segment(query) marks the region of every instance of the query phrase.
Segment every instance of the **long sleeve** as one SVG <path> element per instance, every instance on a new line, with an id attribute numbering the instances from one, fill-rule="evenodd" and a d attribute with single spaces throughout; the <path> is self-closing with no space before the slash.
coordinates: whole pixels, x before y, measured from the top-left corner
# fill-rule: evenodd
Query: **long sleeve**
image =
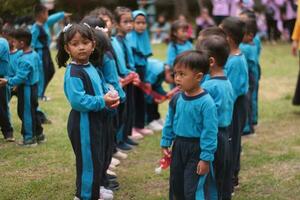
<path id="1" fill-rule="evenodd" d="M 200 154 L 200 159 L 206 161 L 213 161 L 214 159 L 214 154 L 216 150 L 217 146 L 217 142 L 218 124 L 217 113 L 216 106 L 214 105 L 208 105 L 204 107 L 203 118 L 203 129 L 201 133 L 200 144 L 201 153 Z"/>
<path id="2" fill-rule="evenodd" d="M 93 96 L 86 94 L 83 83 L 81 79 L 76 77 L 65 78 L 65 92 L 68 99 L 73 109 L 81 112 L 98 111 L 104 108 L 105 108 L 105 102 L 103 96 Z"/>
<path id="3" fill-rule="evenodd" d="M 8 84 L 11 86 L 15 86 L 19 85 L 23 83 L 28 79 L 29 75 L 30 74 L 32 69 L 29 63 L 24 62 L 20 62 L 15 76 L 8 79 Z"/>
<path id="4" fill-rule="evenodd" d="M 126 98 L 126 95 L 124 91 L 119 83 L 119 79 L 117 70 L 115 62 L 113 59 L 104 59 L 103 67 L 102 68 L 103 74 L 107 83 L 111 84 L 114 88 L 119 94 L 121 101 L 124 102 Z"/>
<path id="5" fill-rule="evenodd" d="M 170 68 L 173 68 L 174 61 L 176 57 L 176 53 L 172 43 L 170 43 L 167 50 L 167 59 L 166 64 L 169 65 Z"/>
<path id="6" fill-rule="evenodd" d="M 173 131 L 173 122 L 174 116 L 175 114 L 173 109 L 171 105 L 172 104 L 172 100 L 169 104 L 168 112 L 166 118 L 165 124 L 163 129 L 162 131 L 162 135 L 161 144 L 160 142 L 161 147 L 169 147 L 171 146 L 173 141 L 175 137 L 175 135 Z"/>
<path id="7" fill-rule="evenodd" d="M 53 26 L 54 24 L 63 19 L 65 15 L 64 12 L 60 12 L 50 15 L 47 21 L 48 22 L 46 22 L 49 27 Z"/>

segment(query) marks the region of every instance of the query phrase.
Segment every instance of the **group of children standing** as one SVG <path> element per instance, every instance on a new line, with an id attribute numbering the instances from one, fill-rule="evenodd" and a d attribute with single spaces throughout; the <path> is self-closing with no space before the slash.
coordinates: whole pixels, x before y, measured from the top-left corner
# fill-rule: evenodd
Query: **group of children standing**
<path id="1" fill-rule="evenodd" d="M 234 187 L 238 186 L 238 175 L 240 167 L 241 135 L 254 133 L 253 126 L 257 124 L 257 100 L 258 82 L 260 75 L 259 64 L 260 42 L 254 38 L 256 32 L 255 15 L 250 11 L 243 12 L 240 18 L 232 17 L 224 19 L 219 27 L 208 28 L 201 31 L 194 50 L 188 36 L 188 24 L 182 21 L 173 21 L 170 34 L 171 41 L 168 46 L 166 63 L 149 58 L 153 54 L 147 29 L 147 16 L 142 10 L 132 11 L 125 7 L 117 7 L 113 14 L 105 8 L 96 9 L 78 23 L 68 24 L 59 35 L 57 43 L 58 52 L 56 58 L 59 67 L 66 67 L 64 82 L 64 91 L 71 108 L 68 120 L 67 129 L 76 159 L 76 194 L 74 199 L 113 199 L 113 191 L 119 188 L 116 175 L 112 170 L 127 156 L 126 152 L 138 144 L 138 140 L 163 128 L 161 144 L 164 155 L 172 157 L 170 172 L 170 199 L 231 199 Z M 69 14 L 61 12 L 49 17 L 46 7 L 37 7 L 36 12 L 37 22 L 33 27 L 31 33 L 24 29 L 18 29 L 10 35 L 13 42 L 10 46 L 6 40 L 1 37 L 1 65 L 7 66 L 0 69 L 1 112 L 0 125 L 6 139 L 13 140 L 12 129 L 9 119 L 8 102 L 10 89 L 17 85 L 18 113 L 22 121 L 23 144 L 32 146 L 45 140 L 41 123 L 43 114 L 38 108 L 38 97 L 44 98 L 45 89 L 54 73 L 54 69 L 49 50 L 49 25 Z M 165 124 L 160 117 L 157 105 L 171 97 Z M 170 84 L 171 92 L 166 92 L 162 86 L 163 80 Z"/>
<path id="2" fill-rule="evenodd" d="M 240 157 L 242 149 L 241 144 L 241 135 L 254 134 L 254 127 L 257 123 L 257 102 L 258 84 L 260 77 L 259 57 L 261 46 L 260 41 L 256 34 L 256 22 L 254 13 L 247 10 L 241 13 L 239 17 L 228 17 L 221 22 L 219 27 L 208 28 L 201 31 L 196 43 L 196 50 L 185 50 L 175 58 L 171 68 L 166 67 L 166 82 L 169 74 L 174 74 L 170 78 L 171 82 L 181 89 L 170 101 L 165 124 L 162 133 L 161 145 L 162 151 L 165 156 L 171 157 L 169 199 L 197 199 L 231 199 L 235 188 L 239 186 Z M 186 43 L 178 37 L 175 44 L 183 48 Z M 179 37 L 186 29 L 183 25 L 178 32 Z M 170 43 L 168 48 L 175 48 L 174 44 Z"/>

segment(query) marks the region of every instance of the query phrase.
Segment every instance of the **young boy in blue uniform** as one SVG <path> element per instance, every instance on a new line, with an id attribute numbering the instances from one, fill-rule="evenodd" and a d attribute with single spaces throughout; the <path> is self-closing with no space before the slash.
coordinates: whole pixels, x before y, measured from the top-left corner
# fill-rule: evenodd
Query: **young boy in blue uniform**
<path id="1" fill-rule="evenodd" d="M 216 106 L 211 96 L 204 90 L 200 86 L 200 82 L 204 74 L 208 73 L 209 65 L 208 55 L 202 52 L 196 51 L 187 51 L 178 56 L 174 63 L 174 79 L 176 84 L 182 91 L 175 95 L 170 102 L 165 124 L 162 134 L 161 145 L 164 155 L 170 156 L 169 148 L 172 146 L 172 159 L 170 169 L 170 199 L 201 200 L 205 200 L 204 190 L 204 186 L 207 174 L 212 170 L 211 166 L 217 146 L 217 131 L 218 123 Z M 209 192 L 212 188 L 208 188 Z"/>
<path id="2" fill-rule="evenodd" d="M 14 141 L 13 134 L 13 130 L 10 119 L 9 106 L 10 93 L 9 88 L 6 84 L 5 86 L 1 87 L 0 88 L 0 127 L 5 140 L 8 141 Z M 0 35 L 0 78 L 3 78 L 9 75 L 10 61 L 10 55 L 9 44 L 7 40 Z M 3 24 L 2 19 L 0 19 L 0 31 L 2 34 L 2 26 Z"/>
<path id="3" fill-rule="evenodd" d="M 48 17 L 48 9 L 41 4 L 37 4 L 34 10 L 35 18 L 36 22 L 33 25 L 31 31 L 32 35 L 32 39 L 31 46 L 39 55 L 41 59 L 43 64 L 39 71 L 38 93 L 39 97 L 43 100 L 50 100 L 45 95 L 45 91 L 55 72 L 55 69 L 52 61 L 50 52 L 49 47 L 51 40 L 50 27 L 56 23 L 61 20 L 66 16 L 70 16 L 70 13 L 60 12 L 56 13 Z"/>
<path id="4" fill-rule="evenodd" d="M 230 176 L 231 165 L 229 157 L 230 156 L 229 147 L 229 127 L 231 123 L 232 119 L 233 107 L 233 91 L 232 86 L 230 82 L 225 75 L 223 68 L 226 63 L 229 53 L 230 49 L 225 37 L 222 37 L 217 35 L 213 35 L 204 38 L 197 41 L 196 49 L 198 50 L 202 49 L 208 51 L 210 58 L 210 69 L 209 71 L 210 75 L 208 79 L 200 85 L 201 87 L 207 91 L 213 98 L 217 108 L 218 118 L 218 146 L 216 151 L 214 164 L 218 194 L 218 199 L 222 199 L 223 193 L 223 189 L 224 177 Z"/>
<path id="5" fill-rule="evenodd" d="M 256 21 L 253 19 L 246 19 L 248 20 L 244 20 L 245 24 L 245 34 L 243 40 L 244 41 L 240 44 L 240 48 L 246 59 L 248 67 L 249 83 L 249 90 L 247 96 L 249 102 L 248 107 L 248 113 L 247 122 L 243 132 L 244 136 L 245 135 L 253 134 L 255 130 L 254 129 L 254 124 L 253 119 L 256 118 L 257 120 L 257 98 L 258 82 L 259 78 L 258 57 L 258 53 L 257 51 L 258 49 L 253 40 L 254 40 L 254 36 L 256 35 L 257 29 Z"/>
<path id="6" fill-rule="evenodd" d="M 248 68 L 247 63 L 245 57 L 239 49 L 239 45 L 242 41 L 244 34 L 244 30 L 245 24 L 239 19 L 235 17 L 229 17 L 222 21 L 220 26 L 224 31 L 227 35 L 227 39 L 230 47 L 230 54 L 225 66 L 225 73 L 230 81 L 232 85 L 233 89 L 233 94 L 234 104 L 232 122 L 230 126 L 230 146 L 231 150 L 232 164 L 231 177 L 225 178 L 228 182 L 224 183 L 223 194 L 223 199 L 230 199 L 233 191 L 233 186 L 238 186 L 238 175 L 240 168 L 241 139 L 242 132 L 246 122 L 247 112 L 247 100 L 246 95 L 248 91 L 249 84 L 248 75 Z"/>
<path id="7" fill-rule="evenodd" d="M 27 146 L 36 146 L 38 142 L 44 142 L 45 138 L 41 124 L 41 122 L 37 115 L 38 100 L 37 89 L 37 85 L 39 78 L 38 70 L 41 62 L 37 53 L 33 51 L 30 47 L 31 39 L 31 33 L 24 29 L 18 29 L 15 34 L 15 37 L 17 41 L 17 48 L 23 51 L 23 53 L 18 62 L 18 65 L 15 76 L 0 80 L 1 84 L 6 84 L 11 87 L 18 86 L 18 114 L 22 122 L 22 128 L 21 132 L 23 137 L 22 145 Z"/>

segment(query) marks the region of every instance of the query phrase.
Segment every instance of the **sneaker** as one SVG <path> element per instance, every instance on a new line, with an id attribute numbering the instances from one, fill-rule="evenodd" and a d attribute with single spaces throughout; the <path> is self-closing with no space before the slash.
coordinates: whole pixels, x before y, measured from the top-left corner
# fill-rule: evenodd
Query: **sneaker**
<path id="1" fill-rule="evenodd" d="M 117 149 L 124 150 L 122 151 L 127 151 L 132 150 L 132 146 L 131 146 L 128 144 L 124 142 L 119 142 L 121 143 L 117 144 Z"/>
<path id="2" fill-rule="evenodd" d="M 135 131 L 145 136 L 146 135 L 152 135 L 155 133 L 151 130 L 146 128 L 141 129 L 137 128 L 133 128 Z"/>
<path id="3" fill-rule="evenodd" d="M 160 131 L 164 128 L 163 127 L 157 120 L 153 120 L 155 121 L 150 122 L 147 127 L 148 128 L 154 131 Z"/>
<path id="4" fill-rule="evenodd" d="M 114 157 L 118 159 L 122 159 L 123 160 L 127 158 L 129 156 L 127 154 L 120 151 L 117 151 L 117 152 L 113 154 L 113 158 Z"/>
<path id="5" fill-rule="evenodd" d="M 162 126 L 164 126 L 165 122 L 165 120 L 161 118 L 157 120 L 154 121 L 156 121 Z"/>
<path id="6" fill-rule="evenodd" d="M 113 194 L 112 194 L 101 192 L 101 189 L 100 191 L 100 199 L 107 200 L 113 200 Z"/>
<path id="7" fill-rule="evenodd" d="M 52 99 L 50 97 L 44 96 L 40 98 L 41 100 L 47 102 L 45 101 L 50 101 Z"/>
<path id="8" fill-rule="evenodd" d="M 28 147 L 36 147 L 37 146 L 37 142 L 34 140 L 25 140 L 27 141 L 24 140 L 18 143 L 19 146 Z"/>
<path id="9" fill-rule="evenodd" d="M 113 173 L 116 175 L 108 174 L 108 171 L 106 175 L 106 176 L 108 180 L 112 181 L 116 181 L 117 179 L 117 178 L 116 174 L 112 171 L 108 170 L 109 171 L 112 173 Z"/>
<path id="10" fill-rule="evenodd" d="M 116 166 L 119 166 L 121 162 L 119 162 L 121 161 L 115 158 L 112 158 L 111 163 L 112 164 Z"/>
<path id="11" fill-rule="evenodd" d="M 114 176 L 117 177 L 116 173 L 108 169 L 107 169 L 106 173 L 110 176 Z"/>
<path id="12" fill-rule="evenodd" d="M 79 200 L 81 199 L 75 196 L 74 199 L 75 200 Z"/>
<path id="13" fill-rule="evenodd" d="M 44 134 L 42 134 L 36 137 L 37 138 L 37 142 L 40 144 L 41 143 L 45 143 L 47 140 Z"/>
<path id="14" fill-rule="evenodd" d="M 111 164 L 109 166 L 109 170 L 116 170 L 116 166 Z"/>
<path id="15" fill-rule="evenodd" d="M 9 142 L 15 142 L 15 138 L 13 137 L 8 137 L 4 139 L 6 140 L 4 141 Z"/>
<path id="16" fill-rule="evenodd" d="M 138 132 L 134 129 L 132 129 L 132 133 L 131 136 L 127 137 L 133 140 L 138 140 L 143 139 L 143 135 Z"/>
<path id="17" fill-rule="evenodd" d="M 105 188 L 104 186 L 100 186 L 100 192 L 111 194 L 113 194 L 113 191 Z"/>
<path id="18" fill-rule="evenodd" d="M 109 183 L 107 187 L 107 189 L 114 191 L 118 190 L 120 187 L 118 182 L 116 181 L 109 181 Z"/>
<path id="19" fill-rule="evenodd" d="M 126 143 L 130 145 L 136 146 L 139 144 L 137 142 L 132 139 L 128 138 L 125 140 Z"/>

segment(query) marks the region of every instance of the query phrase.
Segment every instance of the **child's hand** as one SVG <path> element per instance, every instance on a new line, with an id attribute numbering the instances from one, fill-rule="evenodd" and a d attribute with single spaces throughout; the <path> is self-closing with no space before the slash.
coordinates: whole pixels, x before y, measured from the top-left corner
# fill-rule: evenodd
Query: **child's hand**
<path id="1" fill-rule="evenodd" d="M 120 103 L 119 101 L 120 97 L 118 96 L 114 97 L 113 98 L 109 92 L 104 95 L 104 100 L 107 107 L 112 108 L 115 106 L 116 106 Z"/>
<path id="2" fill-rule="evenodd" d="M 170 83 L 174 83 L 174 80 L 172 76 L 171 70 L 168 68 L 166 68 L 165 71 L 165 81 L 170 84 Z"/>
<path id="3" fill-rule="evenodd" d="M 0 87 L 2 87 L 6 85 L 8 81 L 6 80 L 8 79 L 0 78 Z"/>
<path id="4" fill-rule="evenodd" d="M 197 174 L 199 175 L 203 175 L 208 173 L 209 171 L 209 162 L 208 162 L 201 160 L 198 162 L 197 169 Z"/>
<path id="5" fill-rule="evenodd" d="M 164 156 L 171 157 L 171 153 L 169 149 L 170 148 L 162 148 L 162 152 Z"/>
<path id="6" fill-rule="evenodd" d="M 66 17 L 70 17 L 72 14 L 73 13 L 64 12 L 64 16 Z"/>
<path id="7" fill-rule="evenodd" d="M 298 46 L 298 41 L 293 41 L 292 44 L 292 55 L 297 56 Z"/>

